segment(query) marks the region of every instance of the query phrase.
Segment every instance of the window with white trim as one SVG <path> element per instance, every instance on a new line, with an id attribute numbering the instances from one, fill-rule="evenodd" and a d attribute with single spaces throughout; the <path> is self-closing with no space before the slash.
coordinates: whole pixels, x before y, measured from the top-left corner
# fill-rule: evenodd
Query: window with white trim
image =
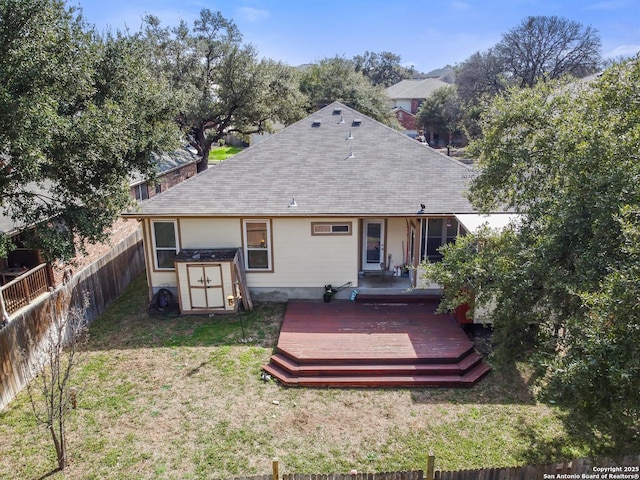
<path id="1" fill-rule="evenodd" d="M 245 267 L 247 271 L 268 271 L 272 270 L 271 225 L 269 220 L 251 220 L 247 219 L 243 221 L 243 235 L 245 259 Z"/>
<path id="2" fill-rule="evenodd" d="M 312 231 L 312 235 L 351 235 L 351 222 L 338 223 L 322 222 L 311 222 Z"/>
<path id="3" fill-rule="evenodd" d="M 177 226 L 175 221 L 152 221 L 153 244 L 155 267 L 160 270 L 172 270 L 175 268 L 174 263 L 175 257 L 179 250 L 179 246 L 177 232 Z"/>

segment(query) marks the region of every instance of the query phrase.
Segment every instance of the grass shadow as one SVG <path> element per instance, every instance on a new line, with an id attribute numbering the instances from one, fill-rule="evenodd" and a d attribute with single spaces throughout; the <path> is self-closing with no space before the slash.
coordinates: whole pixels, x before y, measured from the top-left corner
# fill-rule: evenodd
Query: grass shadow
<path id="1" fill-rule="evenodd" d="M 533 369 L 523 363 L 515 363 L 503 364 L 492 361 L 493 344 L 491 328 L 481 325 L 470 325 L 465 328 L 467 335 L 474 345 L 475 350 L 483 355 L 484 359 L 492 368 L 489 374 L 472 387 L 455 389 L 445 388 L 423 389 L 412 392 L 412 398 L 415 403 L 435 404 L 445 402 L 456 404 L 491 404 L 514 405 L 535 405 L 537 401 L 533 392 L 533 386 L 535 379 Z"/>
<path id="2" fill-rule="evenodd" d="M 286 304 L 278 303 L 256 303 L 252 311 L 241 311 L 235 314 L 213 315 L 181 315 L 173 311 L 168 311 L 164 314 L 156 312 L 152 315 L 149 314 L 146 280 L 145 275 L 141 275 L 132 282 L 121 296 L 109 306 L 107 310 L 89 326 L 90 339 L 88 348 L 92 350 L 135 349 L 143 348 L 248 344 L 272 348 L 276 343 Z"/>

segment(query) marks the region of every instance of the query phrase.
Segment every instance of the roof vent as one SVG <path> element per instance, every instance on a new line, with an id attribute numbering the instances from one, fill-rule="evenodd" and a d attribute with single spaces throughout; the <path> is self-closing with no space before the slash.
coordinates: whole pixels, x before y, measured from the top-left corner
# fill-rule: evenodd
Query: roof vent
<path id="1" fill-rule="evenodd" d="M 350 159 L 355 158 L 355 153 L 354 155 L 353 150 L 351 147 L 349 155 L 348 154 L 347 159 Z"/>
<path id="2" fill-rule="evenodd" d="M 352 126 L 360 126 L 362 124 L 362 120 L 359 118 L 355 118 L 352 122 Z"/>
<path id="3" fill-rule="evenodd" d="M 348 136 L 347 135 L 346 140 L 353 140 L 354 138 L 352 134 L 352 132 L 350 129 Z"/>
<path id="4" fill-rule="evenodd" d="M 344 118 L 341 114 L 340 119 L 338 122 L 338 124 L 344 124 L 345 122 Z"/>
<path id="5" fill-rule="evenodd" d="M 320 119 L 314 119 L 312 122 L 312 127 L 316 127 L 316 128 L 321 126 L 322 122 Z"/>
<path id="6" fill-rule="evenodd" d="M 333 115 L 341 115 L 342 113 L 342 109 L 338 108 L 335 108 L 333 111 Z"/>
<path id="7" fill-rule="evenodd" d="M 295 199 L 295 197 L 293 197 L 289 203 L 288 206 L 289 208 L 293 207 L 297 207 L 298 205 Z"/>

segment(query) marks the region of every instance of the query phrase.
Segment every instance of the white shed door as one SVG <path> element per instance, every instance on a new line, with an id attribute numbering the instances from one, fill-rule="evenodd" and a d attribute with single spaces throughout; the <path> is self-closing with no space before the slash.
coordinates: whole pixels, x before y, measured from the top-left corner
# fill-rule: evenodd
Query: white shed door
<path id="1" fill-rule="evenodd" d="M 224 308 L 224 301 L 222 277 L 222 269 L 220 264 L 210 265 L 202 264 L 204 265 L 188 265 L 187 268 L 191 306 L 192 309 L 197 309 Z"/>

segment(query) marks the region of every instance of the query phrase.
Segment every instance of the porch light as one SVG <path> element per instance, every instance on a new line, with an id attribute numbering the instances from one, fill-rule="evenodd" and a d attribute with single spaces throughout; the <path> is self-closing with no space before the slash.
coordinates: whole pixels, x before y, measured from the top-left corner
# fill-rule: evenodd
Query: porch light
<path id="1" fill-rule="evenodd" d="M 450 227 L 452 226 L 451 219 L 450 217 L 447 218 L 446 227 Z"/>
<path id="2" fill-rule="evenodd" d="M 227 303 L 229 307 L 234 307 L 235 303 L 235 298 L 233 295 L 229 295 L 227 298 Z"/>

